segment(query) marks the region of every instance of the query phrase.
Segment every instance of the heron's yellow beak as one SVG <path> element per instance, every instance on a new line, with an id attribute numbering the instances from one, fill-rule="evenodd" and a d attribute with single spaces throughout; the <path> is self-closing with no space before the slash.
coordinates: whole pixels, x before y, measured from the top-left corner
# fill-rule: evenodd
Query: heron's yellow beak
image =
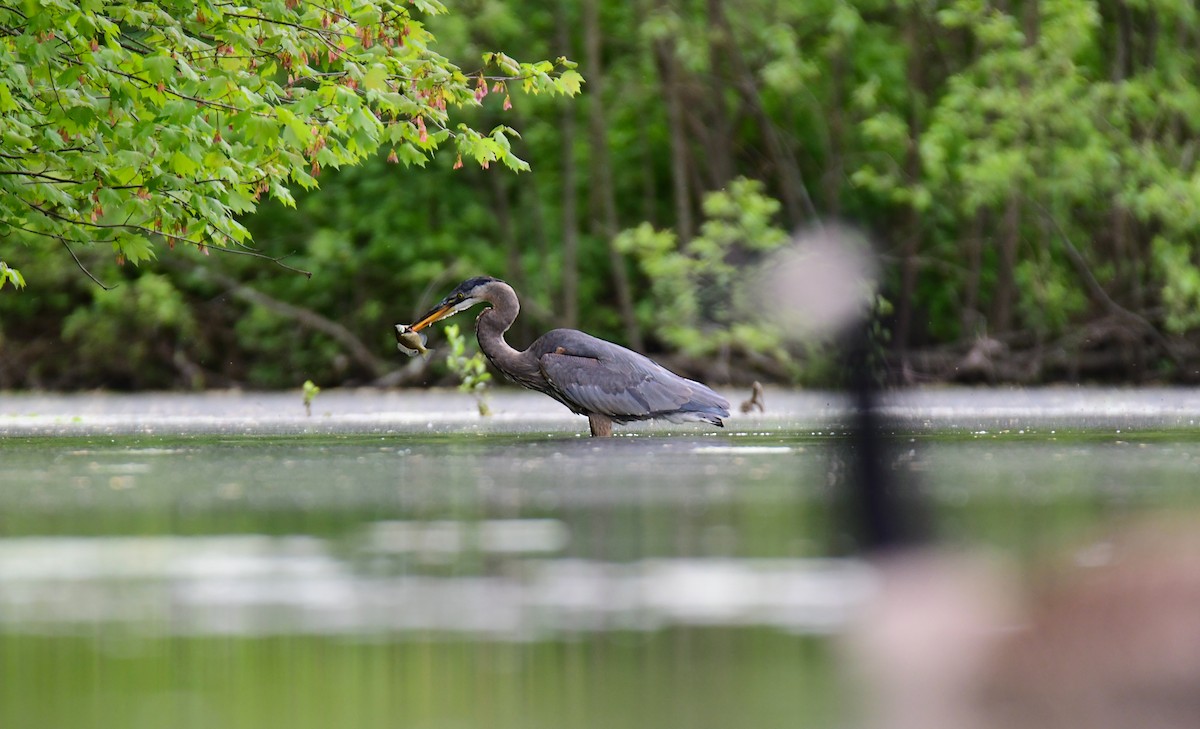
<path id="1" fill-rule="evenodd" d="M 433 309 L 409 327 L 414 331 L 419 331 L 439 321 L 462 311 L 476 304 L 480 300 L 473 298 L 462 298 L 460 294 L 443 300 Z"/>
<path id="2" fill-rule="evenodd" d="M 447 304 L 443 303 L 425 315 L 410 327 L 412 331 L 419 331 L 435 323 L 440 320 L 448 317 L 455 313 L 453 304 Z"/>

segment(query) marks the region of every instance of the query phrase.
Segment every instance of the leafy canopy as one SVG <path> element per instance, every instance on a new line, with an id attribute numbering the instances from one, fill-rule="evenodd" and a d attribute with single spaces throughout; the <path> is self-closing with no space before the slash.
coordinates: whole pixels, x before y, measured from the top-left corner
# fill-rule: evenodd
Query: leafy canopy
<path id="1" fill-rule="evenodd" d="M 140 262 L 153 257 L 156 243 L 225 247 L 250 254 L 248 233 L 235 216 L 252 211 L 264 194 L 293 206 L 289 185 L 314 188 L 322 168 L 354 164 L 384 148 L 390 162 L 423 165 L 440 146 L 452 141 L 458 155 L 485 167 L 495 161 L 517 171 L 528 167 L 509 147 L 514 130 L 502 125 L 485 132 L 451 121 L 450 108 L 481 104 L 488 94 L 502 95 L 507 110 L 509 83 L 532 93 L 577 94 L 583 80 L 566 59 L 525 63 L 498 52 L 484 53 L 479 68 L 463 70 L 438 53 L 421 18 L 446 12 L 438 0 L 336 0 L 140 1 L 134 0 L 17 0 L 0 6 L 0 239 L 40 239 L 65 245 L 111 243 L 118 261 Z M 0 283 L 24 284 L 19 271 L 0 260 Z"/>

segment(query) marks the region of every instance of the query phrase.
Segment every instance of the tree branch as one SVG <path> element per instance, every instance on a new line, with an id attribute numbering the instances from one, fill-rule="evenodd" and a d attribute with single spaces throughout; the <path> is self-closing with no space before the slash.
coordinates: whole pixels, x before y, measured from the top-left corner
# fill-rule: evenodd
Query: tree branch
<path id="1" fill-rule="evenodd" d="M 50 218 L 75 225 L 100 229 L 125 229 L 142 233 L 152 237 L 161 237 L 172 241 L 190 245 L 205 251 L 210 244 L 129 223 L 106 224 L 74 219 L 46 209 L 17 195 L 17 199 L 34 210 Z M 231 248 L 219 245 L 212 248 L 220 253 L 248 256 L 268 261 L 285 269 L 312 278 L 312 272 L 282 263 L 287 256 L 274 257 L 245 248 Z"/>
<path id="2" fill-rule="evenodd" d="M 109 287 L 104 284 L 84 266 L 68 243 L 65 237 L 57 236 L 59 240 L 69 253 L 80 270 L 99 287 L 106 291 L 114 290 L 116 286 Z"/>
<path id="3" fill-rule="evenodd" d="M 1172 345 L 1153 323 L 1141 315 L 1122 306 L 1110 297 L 1092 273 L 1086 260 L 1080 251 L 1076 248 L 1055 216 L 1039 201 L 1025 196 L 1025 199 L 1032 203 L 1055 230 L 1062 243 L 1068 259 L 1094 298 L 1102 304 L 1109 312 L 1123 317 L 1138 324 L 1145 329 L 1164 352 L 1177 365 L 1183 364 L 1183 359 Z"/>
<path id="4" fill-rule="evenodd" d="M 193 271 L 202 277 L 207 277 L 228 291 L 234 297 L 263 308 L 295 322 L 301 326 L 327 335 L 345 348 L 352 359 L 365 368 L 373 379 L 392 368 L 387 362 L 374 355 L 368 347 L 352 332 L 344 326 L 314 311 L 278 300 L 209 267 L 197 267 Z"/>

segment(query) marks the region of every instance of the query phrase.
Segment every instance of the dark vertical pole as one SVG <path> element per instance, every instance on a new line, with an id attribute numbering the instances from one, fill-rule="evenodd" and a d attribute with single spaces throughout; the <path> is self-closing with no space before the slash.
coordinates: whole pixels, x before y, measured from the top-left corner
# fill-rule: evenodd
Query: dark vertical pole
<path id="1" fill-rule="evenodd" d="M 846 441 L 847 482 L 842 496 L 856 551 L 867 554 L 876 554 L 918 545 L 929 537 L 928 526 L 918 502 L 914 479 L 909 472 L 896 469 L 892 435 L 880 409 L 880 377 L 872 361 L 873 347 L 871 338 L 872 320 L 868 318 L 857 324 L 844 340 L 848 401 L 851 407 L 850 434 Z"/>

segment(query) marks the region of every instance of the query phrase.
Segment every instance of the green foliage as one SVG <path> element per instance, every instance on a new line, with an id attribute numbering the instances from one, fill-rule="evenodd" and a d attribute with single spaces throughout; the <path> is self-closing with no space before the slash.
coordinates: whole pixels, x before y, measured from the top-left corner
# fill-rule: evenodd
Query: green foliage
<path id="1" fill-rule="evenodd" d="M 510 147 L 516 131 L 502 123 L 485 132 L 451 118 L 450 109 L 480 105 L 490 92 L 506 93 L 511 82 L 527 93 L 577 94 L 582 80 L 567 59 L 524 63 L 498 52 L 483 53 L 478 67 L 466 71 L 440 54 L 423 18 L 445 12 L 440 2 L 334 0 L 317 4 L 288 0 L 248 0 L 238 3 L 181 0 L 152 4 L 132 0 L 26 1 L 0 7 L 0 107 L 5 155 L 0 156 L 0 238 L 50 239 L 67 245 L 109 243 L 117 259 L 138 263 L 155 256 L 158 245 L 245 246 L 251 235 L 238 216 L 255 210 L 264 195 L 294 206 L 290 185 L 314 188 L 323 169 L 358 164 L 383 147 L 390 162 L 424 165 L 439 146 L 453 142 L 459 156 L 485 167 L 496 161 L 516 171 L 529 167 Z"/>
<path id="2" fill-rule="evenodd" d="M 314 384 L 312 380 L 306 380 L 302 387 L 303 403 L 305 410 L 307 416 L 311 416 L 311 407 L 316 397 L 320 393 L 321 388 Z"/>
<path id="3" fill-rule="evenodd" d="M 1156 236 L 1153 242 L 1153 254 L 1156 267 L 1164 282 L 1162 291 L 1163 301 L 1166 310 L 1165 325 L 1168 331 L 1178 334 L 1200 326 L 1200 271 L 1192 257 L 1192 252 L 1187 246 L 1172 242 L 1161 236 Z"/>
<path id="4" fill-rule="evenodd" d="M 25 281 L 23 275 L 17 270 L 9 267 L 4 261 L 0 261 L 0 290 L 4 287 L 6 283 L 11 283 L 13 287 L 19 289 L 25 287 Z"/>
<path id="5" fill-rule="evenodd" d="M 1189 28 L 1196 20 L 1196 8 L 1183 4 L 1140 6 L 1127 18 L 1113 18 L 1093 0 L 1055 0 L 1036 4 L 1033 16 L 1023 6 L 1007 13 L 979 0 L 954 0 L 937 8 L 937 21 L 946 32 L 969 40 L 974 51 L 911 111 L 879 104 L 862 128 L 869 143 L 889 151 L 886 157 L 869 158 L 850 177 L 858 188 L 884 201 L 913 209 L 923 217 L 923 249 L 928 261 L 952 267 L 924 273 L 917 296 L 930 315 L 930 332 L 941 338 L 957 337 L 957 317 L 967 288 L 975 290 L 976 306 L 1004 294 L 1005 263 L 996 249 L 1019 240 L 1007 278 L 1012 281 L 1017 325 L 1045 337 L 1063 334 L 1090 309 L 1078 265 L 1121 272 L 1118 283 L 1128 290 L 1158 289 L 1168 310 L 1167 328 L 1182 333 L 1194 265 L 1185 251 L 1198 244 L 1200 189 L 1194 182 L 1199 169 L 1189 141 L 1199 129 L 1200 89 L 1196 84 L 1197 56 L 1186 44 L 1158 43 L 1145 56 L 1131 57 L 1140 22 L 1177 24 Z M 1132 244 L 1150 252 L 1150 231 L 1161 230 L 1176 248 L 1155 244 L 1152 262 L 1130 258 Z M 920 157 L 918 176 L 894 164 L 913 143 Z M 1128 212 L 1131 227 L 1121 234 L 1141 238 L 1136 245 L 1118 238 L 1110 223 Z M 972 264 L 964 240 L 973 227 L 981 250 Z M 1079 258 L 1072 263 L 1071 240 L 1079 245 Z M 1169 258 L 1178 268 L 1161 264 Z"/>
<path id="6" fill-rule="evenodd" d="M 452 374 L 460 380 L 458 389 L 463 392 L 471 393 L 475 398 L 480 416 L 490 416 L 489 398 L 491 375 L 487 370 L 486 360 L 482 352 L 476 350 L 467 356 L 469 338 L 462 334 L 457 324 L 450 324 L 444 330 L 450 349 L 445 361 Z"/>
<path id="7" fill-rule="evenodd" d="M 733 349 L 786 360 L 778 332 L 767 323 L 747 320 L 735 307 L 738 285 L 746 266 L 756 255 L 779 247 L 787 241 L 787 234 L 773 223 L 780 204 L 764 194 L 761 182 L 742 178 L 732 181 L 726 189 L 707 194 L 702 205 L 706 218 L 696 238 L 681 244 L 673 231 L 657 231 L 647 223 L 621 232 L 616 239 L 620 250 L 634 255 L 650 283 L 652 296 L 640 310 L 644 322 L 667 343 L 693 357 L 709 357 Z"/>
<path id="8" fill-rule="evenodd" d="M 138 379 L 153 386 L 168 387 L 173 379 L 173 361 L 177 352 L 191 341 L 197 325 L 193 312 L 178 289 L 163 275 L 149 273 L 109 291 L 94 288 L 92 306 L 76 308 L 63 321 L 62 337 L 74 345 L 78 356 L 89 367 L 106 373 L 111 382 L 118 383 Z M 201 386 L 202 382 L 192 382 L 191 386 Z"/>

